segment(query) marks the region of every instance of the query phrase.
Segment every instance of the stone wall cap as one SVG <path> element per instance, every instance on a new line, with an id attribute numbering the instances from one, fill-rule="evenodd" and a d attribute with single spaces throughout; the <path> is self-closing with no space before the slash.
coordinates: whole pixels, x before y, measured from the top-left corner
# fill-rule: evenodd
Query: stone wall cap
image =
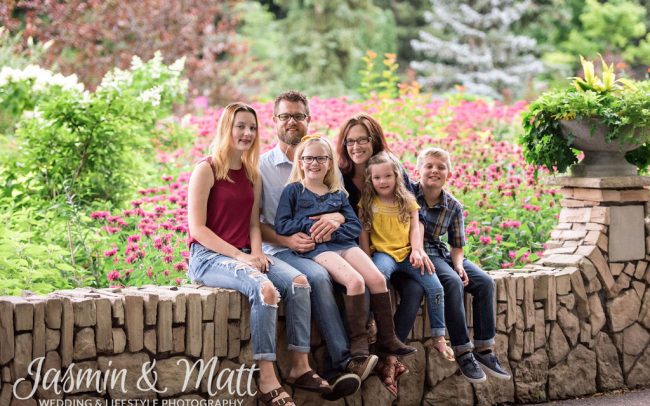
<path id="1" fill-rule="evenodd" d="M 559 176 L 555 177 L 549 177 L 546 182 L 548 185 L 557 186 L 573 187 L 592 188 L 610 189 L 627 188 L 637 188 L 646 186 L 650 186 L 650 176 L 632 176 L 610 177 L 597 178 L 591 177 L 582 177 Z"/>

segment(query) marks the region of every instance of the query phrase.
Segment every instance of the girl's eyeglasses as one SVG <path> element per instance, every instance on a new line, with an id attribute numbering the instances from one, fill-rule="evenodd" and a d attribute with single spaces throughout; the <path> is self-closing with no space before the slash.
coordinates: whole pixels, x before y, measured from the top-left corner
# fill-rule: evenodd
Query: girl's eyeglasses
<path id="1" fill-rule="evenodd" d="M 305 164 L 311 164 L 315 161 L 319 164 L 325 164 L 330 158 L 327 156 L 303 156 L 299 159 Z"/>

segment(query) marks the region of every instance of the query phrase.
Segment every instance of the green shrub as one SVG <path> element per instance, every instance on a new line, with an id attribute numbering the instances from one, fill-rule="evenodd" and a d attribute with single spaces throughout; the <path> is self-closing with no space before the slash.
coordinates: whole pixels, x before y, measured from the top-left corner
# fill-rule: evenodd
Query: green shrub
<path id="1" fill-rule="evenodd" d="M 16 130 L 20 153 L 16 158 L 11 171 L 16 178 L 22 177 L 27 183 L 36 180 L 37 188 L 30 191 L 33 197 L 46 201 L 63 196 L 85 206 L 94 201 L 109 201 L 115 204 L 125 201 L 130 195 L 137 181 L 153 159 L 151 140 L 157 120 L 171 113 L 173 104 L 183 99 L 187 84 L 181 77 L 183 59 L 167 67 L 162 62 L 162 58 L 158 52 L 155 57 L 146 63 L 134 56 L 131 69 L 127 71 L 116 69 L 107 74 L 95 92 L 82 91 L 80 86 L 50 86 L 42 90 L 37 78 L 7 82 L 1 89 L 16 88 L 16 82 L 29 85 L 24 89 L 28 100 L 34 100 L 33 113 L 24 112 Z"/>

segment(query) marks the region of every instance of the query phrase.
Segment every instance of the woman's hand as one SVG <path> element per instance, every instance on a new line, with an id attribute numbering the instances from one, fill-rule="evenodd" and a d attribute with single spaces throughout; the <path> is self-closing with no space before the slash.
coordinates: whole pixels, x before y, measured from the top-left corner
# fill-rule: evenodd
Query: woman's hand
<path id="1" fill-rule="evenodd" d="M 422 250 L 418 249 L 413 249 L 410 255 L 410 262 L 413 267 L 417 269 L 418 267 L 420 270 L 420 274 L 424 276 L 426 270 L 430 276 L 435 272 L 435 268 L 429 257 Z"/>
<path id="2" fill-rule="evenodd" d="M 330 241 L 333 233 L 340 227 L 342 222 L 340 213 L 329 213 L 310 217 L 311 220 L 315 221 L 310 230 L 310 234 L 314 242 L 319 243 Z"/>

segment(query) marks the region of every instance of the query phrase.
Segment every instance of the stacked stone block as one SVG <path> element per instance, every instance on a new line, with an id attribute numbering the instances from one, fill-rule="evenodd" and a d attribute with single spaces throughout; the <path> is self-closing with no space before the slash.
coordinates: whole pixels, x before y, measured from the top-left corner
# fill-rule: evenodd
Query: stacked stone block
<path id="1" fill-rule="evenodd" d="M 470 385 L 461 377 L 456 364 L 445 361 L 431 346 L 427 307 L 423 306 L 409 338 L 419 352 L 403 360 L 412 372 L 401 379 L 398 405 L 431 404 L 494 404 L 510 402 L 540 402 L 650 384 L 650 224 L 649 220 L 650 178 L 633 177 L 625 178 L 566 178 L 559 181 L 564 197 L 558 224 L 540 260 L 521 269 L 490 271 L 496 282 L 497 351 L 504 367 L 513 373 L 513 380 L 505 382 L 490 377 L 486 383 Z M 189 285 L 178 287 L 154 287 L 118 289 L 79 289 L 54 292 L 46 296 L 0 297 L 0 405 L 36 405 L 36 399 L 160 399 L 171 398 L 224 400 L 240 399 L 244 405 L 257 403 L 253 397 L 234 394 L 193 370 L 188 375 L 188 386 L 183 390 L 186 364 L 215 362 L 215 374 L 253 365 L 250 325 L 250 304 L 240 293 L 230 290 Z M 86 370 L 106 374 L 113 370 L 126 369 L 125 393 L 118 388 L 105 387 L 98 391 L 89 384 L 61 393 L 43 385 L 44 371 L 37 377 L 28 371 L 31 361 L 43 357 L 42 370 L 60 371 L 60 377 Z M 299 404 L 377 405 L 390 404 L 394 400 L 376 376 L 369 377 L 357 395 L 337 402 L 325 402 L 313 393 L 287 388 Z M 285 377 L 290 363 L 281 301 L 277 333 L 278 371 Z M 312 326 L 312 361 L 318 372 L 323 372 L 326 350 L 316 328 Z M 138 388 L 137 380 L 144 375 L 158 389 L 167 388 L 164 393 Z M 472 326 L 472 302 L 468 295 L 466 302 L 467 324 Z M 14 386 L 19 397 L 34 392 L 33 399 L 22 401 L 13 398 Z M 143 373 L 142 365 L 155 360 L 155 365 Z"/>

